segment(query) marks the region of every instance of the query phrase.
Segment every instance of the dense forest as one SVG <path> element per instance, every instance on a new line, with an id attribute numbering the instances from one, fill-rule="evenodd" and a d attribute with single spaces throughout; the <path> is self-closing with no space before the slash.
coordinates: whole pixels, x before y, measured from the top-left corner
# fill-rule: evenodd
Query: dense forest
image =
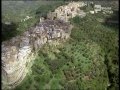
<path id="1" fill-rule="evenodd" d="M 72 30 L 70 38 L 65 42 L 61 41 L 60 45 L 56 46 L 52 46 L 47 43 L 46 45 L 42 47 L 38 54 L 30 71 L 27 76 L 20 85 L 15 88 L 15 90 L 41 90 L 45 89 L 50 90 L 118 90 L 119 88 L 119 84 L 118 86 L 119 80 L 119 75 L 118 77 L 119 71 L 119 67 L 118 50 L 119 46 L 118 45 L 118 38 L 119 34 L 118 25 L 115 25 L 107 23 L 106 22 L 102 23 L 98 21 L 99 18 L 103 19 L 107 21 L 109 19 L 114 19 L 114 17 L 118 17 L 118 13 L 113 14 L 115 15 L 106 16 L 101 13 L 100 13 L 92 15 L 88 13 L 85 18 L 81 18 L 77 16 L 71 19 L 70 20 L 74 27 Z M 13 28 L 17 28 L 18 32 L 19 31 L 21 30 L 22 32 L 27 28 L 36 23 L 40 16 L 46 16 L 46 13 L 53 10 L 58 6 L 59 6 L 65 3 L 62 2 L 57 3 L 59 4 L 44 5 L 40 6 L 34 10 L 29 12 L 32 12 L 35 18 L 32 19 L 32 21 L 25 21 L 27 22 L 16 24 L 19 25 Z M 8 37 L 14 37 L 13 36 L 14 33 L 16 35 L 20 33 L 13 31 L 13 34 L 9 36 L 8 32 L 7 32 L 3 35 L 5 39 L 4 40 L 8 39 Z M 3 31 L 4 31 L 6 27 L 3 27 Z M 115 18 L 117 21 L 118 19 Z"/>

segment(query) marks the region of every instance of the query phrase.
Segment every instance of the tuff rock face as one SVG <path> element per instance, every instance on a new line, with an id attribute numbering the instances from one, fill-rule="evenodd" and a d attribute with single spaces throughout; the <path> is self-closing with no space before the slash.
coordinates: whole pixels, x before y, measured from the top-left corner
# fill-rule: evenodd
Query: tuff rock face
<path id="1" fill-rule="evenodd" d="M 36 26 L 31 28 L 25 32 L 21 35 L 13 38 L 11 40 L 2 42 L 2 80 L 3 88 L 5 87 L 9 88 L 13 88 L 21 82 L 24 78 L 28 72 L 30 68 L 31 62 L 33 62 L 34 59 L 36 55 L 35 51 L 36 52 L 46 43 L 52 42 L 52 41 L 60 39 L 60 40 L 64 40 L 68 38 L 71 32 L 72 26 L 68 23 L 62 22 L 64 21 L 56 20 L 46 20 L 42 22 L 41 22 Z"/>

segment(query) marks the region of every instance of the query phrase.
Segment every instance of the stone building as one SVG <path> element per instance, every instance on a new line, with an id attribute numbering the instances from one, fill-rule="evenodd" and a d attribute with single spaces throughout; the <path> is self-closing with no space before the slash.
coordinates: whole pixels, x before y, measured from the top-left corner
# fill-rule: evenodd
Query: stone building
<path id="1" fill-rule="evenodd" d="M 97 13 L 101 11 L 102 11 L 103 14 L 112 14 L 113 12 L 111 7 L 105 7 L 104 5 L 104 7 L 100 5 L 95 5 L 94 8 L 94 12 Z"/>
<path id="2" fill-rule="evenodd" d="M 102 10 L 103 14 L 112 14 L 113 12 L 111 7 L 102 7 Z"/>
<path id="3" fill-rule="evenodd" d="M 101 5 L 95 5 L 94 8 L 95 13 L 97 13 L 101 11 L 102 9 Z"/>
<path id="4" fill-rule="evenodd" d="M 67 5 L 65 5 L 61 6 L 54 10 L 56 11 L 52 12 L 49 12 L 47 16 L 48 16 L 48 18 L 53 20 L 54 19 L 58 19 L 68 22 L 70 18 L 72 18 L 78 15 L 78 16 L 82 17 L 86 16 L 86 13 L 81 10 L 80 11 L 80 7 L 82 7 L 86 5 L 85 3 L 81 2 L 72 2 Z"/>

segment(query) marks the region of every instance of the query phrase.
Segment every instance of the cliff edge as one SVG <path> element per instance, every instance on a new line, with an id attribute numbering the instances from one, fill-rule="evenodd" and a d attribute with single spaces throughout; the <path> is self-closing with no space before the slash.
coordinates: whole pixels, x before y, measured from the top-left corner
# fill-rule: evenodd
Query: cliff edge
<path id="1" fill-rule="evenodd" d="M 64 40 L 68 38 L 71 32 L 72 26 L 68 23 L 62 22 L 64 21 L 56 20 L 46 20 L 42 22 L 41 22 L 36 26 L 31 28 L 22 34 L 22 35 L 15 37 L 8 41 L 4 41 L 2 44 L 2 81 L 3 87 L 13 88 L 21 82 L 24 78 L 28 72 L 29 70 L 28 66 L 34 59 L 36 55 L 36 53 L 45 43 L 49 43 L 55 40 Z"/>

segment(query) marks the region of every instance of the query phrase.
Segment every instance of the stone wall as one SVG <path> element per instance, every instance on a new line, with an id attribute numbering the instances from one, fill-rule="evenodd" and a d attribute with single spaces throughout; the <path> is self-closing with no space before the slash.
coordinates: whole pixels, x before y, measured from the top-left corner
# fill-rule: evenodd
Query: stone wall
<path id="1" fill-rule="evenodd" d="M 8 41 L 6 41 L 2 42 L 2 83 L 3 88 L 7 87 L 8 88 L 13 88 L 21 82 L 24 78 L 28 72 L 29 71 L 28 69 L 30 68 L 27 68 L 30 63 L 33 62 L 34 59 L 36 55 L 36 52 L 45 44 L 51 41 L 55 41 L 53 40 L 56 39 L 64 40 L 68 38 L 71 32 L 72 26 L 68 23 L 62 22 L 64 21 L 56 20 L 46 20 L 41 22 L 36 26 L 31 28 L 25 32 L 21 35 L 13 38 Z"/>

